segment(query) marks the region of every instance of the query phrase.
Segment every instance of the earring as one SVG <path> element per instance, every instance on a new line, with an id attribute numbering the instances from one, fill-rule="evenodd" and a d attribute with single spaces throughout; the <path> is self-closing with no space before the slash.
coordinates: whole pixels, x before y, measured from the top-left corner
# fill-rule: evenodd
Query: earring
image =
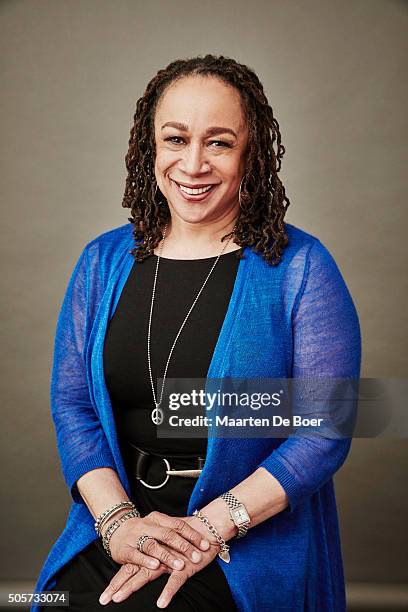
<path id="1" fill-rule="evenodd" d="M 242 209 L 241 194 L 242 182 L 243 184 L 244 177 L 243 177 L 240 184 L 238 197 L 239 203 L 240 208 Z"/>

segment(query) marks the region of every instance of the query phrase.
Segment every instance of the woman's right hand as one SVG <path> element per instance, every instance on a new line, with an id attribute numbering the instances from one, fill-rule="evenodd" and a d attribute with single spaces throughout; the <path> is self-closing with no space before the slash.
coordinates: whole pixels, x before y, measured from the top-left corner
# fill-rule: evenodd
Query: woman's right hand
<path id="1" fill-rule="evenodd" d="M 144 517 L 128 519 L 112 534 L 109 544 L 112 559 L 121 564 L 129 563 L 152 569 L 158 569 L 161 564 L 168 568 L 178 570 L 183 569 L 185 563 L 177 554 L 177 550 L 190 559 L 194 563 L 199 563 L 202 558 L 200 550 L 208 550 L 210 546 L 210 540 L 203 538 L 203 535 L 182 519 L 178 517 L 173 517 L 157 511 L 154 511 Z M 155 539 L 148 538 L 143 545 L 143 553 L 138 550 L 137 546 L 138 538 L 144 534 L 148 535 Z M 167 548 L 163 547 L 161 543 L 165 544 Z"/>

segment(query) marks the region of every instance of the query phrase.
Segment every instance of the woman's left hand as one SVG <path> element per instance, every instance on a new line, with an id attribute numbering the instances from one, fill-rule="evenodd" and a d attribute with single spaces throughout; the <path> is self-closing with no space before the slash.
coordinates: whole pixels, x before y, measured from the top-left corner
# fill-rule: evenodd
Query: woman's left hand
<path id="1" fill-rule="evenodd" d="M 103 601 L 104 605 L 108 603 L 112 600 L 116 603 L 122 601 L 146 584 L 164 573 L 170 573 L 167 583 L 160 596 L 157 602 L 158 608 L 165 608 L 184 583 L 192 576 L 201 570 L 214 560 L 220 550 L 220 546 L 215 538 L 209 531 L 205 525 L 197 525 L 197 518 L 190 516 L 186 517 L 180 517 L 186 522 L 192 525 L 197 531 L 201 531 L 206 538 L 210 541 L 210 548 L 206 551 L 200 551 L 201 557 L 200 561 L 193 563 L 189 558 L 178 552 L 178 556 L 184 560 L 185 564 L 182 570 L 172 570 L 162 564 L 155 570 L 138 569 L 138 566 L 127 563 L 122 566 L 112 579 L 102 595 L 107 595 L 108 599 Z M 164 548 L 168 547 L 162 544 Z"/>

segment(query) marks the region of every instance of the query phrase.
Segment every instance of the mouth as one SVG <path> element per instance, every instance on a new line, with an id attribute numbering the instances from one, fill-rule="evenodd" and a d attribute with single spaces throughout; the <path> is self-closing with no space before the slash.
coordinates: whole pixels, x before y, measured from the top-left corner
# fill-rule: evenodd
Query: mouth
<path id="1" fill-rule="evenodd" d="M 171 180 L 175 185 L 180 195 L 186 200 L 190 202 L 195 201 L 193 202 L 202 201 L 209 197 L 209 196 L 219 184 L 201 184 L 193 187 L 178 183 L 172 179 Z"/>

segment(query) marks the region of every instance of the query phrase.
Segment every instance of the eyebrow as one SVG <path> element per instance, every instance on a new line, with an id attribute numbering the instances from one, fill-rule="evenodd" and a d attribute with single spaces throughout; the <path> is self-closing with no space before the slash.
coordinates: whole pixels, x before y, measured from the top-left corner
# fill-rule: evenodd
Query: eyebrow
<path id="1" fill-rule="evenodd" d="M 206 131 L 206 135 L 211 136 L 223 133 L 228 133 L 232 134 L 237 139 L 237 134 L 230 128 L 219 126 L 212 126 Z M 182 123 L 172 121 L 164 123 L 161 128 L 162 130 L 166 127 L 173 127 L 179 130 L 184 132 L 188 131 L 188 126 Z"/>

